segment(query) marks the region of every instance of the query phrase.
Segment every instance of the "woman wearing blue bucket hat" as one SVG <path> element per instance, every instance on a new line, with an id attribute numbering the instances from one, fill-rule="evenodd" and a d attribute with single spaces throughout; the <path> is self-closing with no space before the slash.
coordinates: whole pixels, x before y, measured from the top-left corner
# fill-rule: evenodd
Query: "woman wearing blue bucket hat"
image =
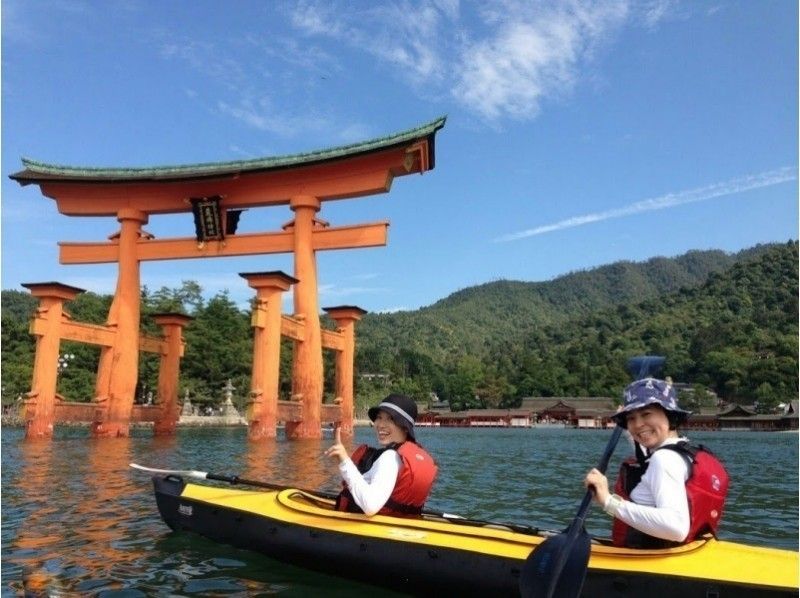
<path id="1" fill-rule="evenodd" d="M 399 394 L 390 394 L 379 405 L 369 408 L 368 414 L 373 423 L 380 449 L 361 444 L 350 456 L 342 443 L 339 428 L 335 433 L 335 442 L 324 454 L 337 460 L 344 487 L 335 502 L 338 510 L 372 515 L 377 513 L 396 516 L 415 516 L 421 513 L 437 474 L 437 467 L 433 459 L 416 441 L 414 427 L 417 414 L 417 405 L 410 397 Z"/>
<path id="2" fill-rule="evenodd" d="M 613 495 L 606 477 L 595 468 L 585 476 L 584 485 L 594 489 L 594 500 L 614 519 L 612 537 L 615 545 L 645 548 L 665 547 L 688 542 L 706 533 L 715 534 L 721 517 L 728 486 L 728 475 L 719 460 L 702 445 L 694 446 L 677 431 L 691 413 L 679 407 L 675 390 L 670 381 L 647 378 L 631 383 L 623 392 L 623 406 L 613 417 L 619 426 L 626 428 L 635 443 L 637 456 L 623 462 Z"/>

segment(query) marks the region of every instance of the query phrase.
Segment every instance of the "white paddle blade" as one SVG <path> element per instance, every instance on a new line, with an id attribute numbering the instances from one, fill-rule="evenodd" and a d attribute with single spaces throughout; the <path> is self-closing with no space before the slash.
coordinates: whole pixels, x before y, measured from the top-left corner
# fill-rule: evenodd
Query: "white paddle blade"
<path id="1" fill-rule="evenodd" d="M 150 473 L 170 475 L 175 475 L 189 477 L 197 479 L 206 479 L 208 474 L 206 472 L 191 470 L 172 470 L 160 469 L 148 467 L 134 463 L 128 464 L 132 468 Z"/>

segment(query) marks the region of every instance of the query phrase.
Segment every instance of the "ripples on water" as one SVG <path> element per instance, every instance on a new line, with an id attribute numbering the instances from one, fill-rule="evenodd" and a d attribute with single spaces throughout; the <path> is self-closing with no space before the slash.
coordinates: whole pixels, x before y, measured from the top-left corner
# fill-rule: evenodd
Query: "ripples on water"
<path id="1" fill-rule="evenodd" d="M 250 446 L 244 429 L 180 429 L 175 439 L 152 438 L 149 430 L 135 429 L 132 438 L 92 440 L 84 428 L 58 429 L 53 442 L 23 442 L 21 429 L 2 429 L 2 596 L 105 596 L 309 596 L 373 596 L 374 589 L 272 561 L 256 553 L 235 549 L 186 534 L 173 534 L 159 518 L 148 476 L 128 469 L 130 461 L 168 469 L 196 469 L 331 491 L 338 485 L 334 466 L 320 456 L 331 440 L 293 442 L 279 441 Z M 559 531 L 569 523 L 583 495 L 582 475 L 598 459 L 608 439 L 608 431 L 509 429 L 420 429 L 417 437 L 438 460 L 441 472 L 428 507 L 468 517 L 529 524 Z M 794 433 L 696 433 L 691 439 L 708 445 L 724 460 L 733 480 L 720 535 L 724 539 L 798 550 L 798 436 Z M 609 519 L 594 507 L 586 523 L 590 533 L 607 535 Z M 609 469 L 614 471 L 629 449 L 622 440 Z M 361 428 L 356 430 L 356 442 L 372 442 L 372 430 Z"/>

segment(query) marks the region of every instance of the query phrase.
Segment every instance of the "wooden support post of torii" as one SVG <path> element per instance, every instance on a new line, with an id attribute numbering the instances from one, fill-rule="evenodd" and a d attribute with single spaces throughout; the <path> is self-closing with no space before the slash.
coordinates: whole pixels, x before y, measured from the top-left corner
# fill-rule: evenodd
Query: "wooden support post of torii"
<path id="1" fill-rule="evenodd" d="M 44 283 L 24 283 L 22 286 L 30 290 L 31 294 L 39 299 L 39 305 L 36 312 L 36 318 L 43 324 L 33 331 L 36 339 L 36 350 L 34 362 L 31 389 L 24 404 L 25 438 L 30 439 L 50 438 L 53 432 L 59 355 L 63 321 L 68 317 L 63 308 L 64 303 L 72 300 L 85 290 L 54 282 Z"/>
<path id="2" fill-rule="evenodd" d="M 127 437 L 138 377 L 138 353 L 141 306 L 140 263 L 136 250 L 136 243 L 142 235 L 142 225 L 148 222 L 147 213 L 131 208 L 121 208 L 116 215 L 121 227 L 118 237 L 118 278 L 114 299 L 109 315 L 109 324 L 117 327 L 113 345 L 102 352 L 98 371 L 95 400 L 100 404 L 95 413 L 95 419 L 92 423 L 92 434 L 96 437 Z"/>
<path id="3" fill-rule="evenodd" d="M 355 328 L 355 324 L 367 311 L 355 306 L 337 306 L 324 308 L 325 312 L 333 319 L 342 338 L 342 346 L 335 356 L 335 401 L 339 404 L 341 412 L 340 428 L 343 435 L 352 437 L 353 431 L 354 389 Z"/>
<path id="4" fill-rule="evenodd" d="M 164 340 L 164 348 L 160 354 L 157 394 L 158 400 L 162 408 L 160 417 L 154 424 L 154 435 L 173 435 L 179 418 L 178 393 L 178 388 L 180 361 L 184 353 L 183 329 L 194 318 L 180 313 L 162 313 L 153 315 L 154 321 L 161 327 Z"/>
<path id="5" fill-rule="evenodd" d="M 323 376 L 322 347 L 317 286 L 317 278 L 315 253 L 311 241 L 313 229 L 316 225 L 315 216 L 320 207 L 319 199 L 311 196 L 296 196 L 291 199 L 290 206 L 295 214 L 292 226 L 295 241 L 294 248 L 295 277 L 297 281 L 294 287 L 294 315 L 303 320 L 302 339 L 294 344 L 292 371 L 292 400 L 302 402 L 302 421 L 286 422 L 285 431 L 287 438 L 321 438 L 321 409 L 323 393 Z"/>
<path id="6" fill-rule="evenodd" d="M 249 427 L 247 436 L 251 440 L 259 440 L 263 438 L 272 438 L 276 436 L 276 419 L 278 406 L 281 328 L 281 305 L 282 293 L 288 290 L 298 280 L 280 271 L 255 273 L 239 273 L 247 281 L 249 286 L 257 291 L 253 309 L 251 323 L 254 329 L 251 389 L 246 414 Z"/>

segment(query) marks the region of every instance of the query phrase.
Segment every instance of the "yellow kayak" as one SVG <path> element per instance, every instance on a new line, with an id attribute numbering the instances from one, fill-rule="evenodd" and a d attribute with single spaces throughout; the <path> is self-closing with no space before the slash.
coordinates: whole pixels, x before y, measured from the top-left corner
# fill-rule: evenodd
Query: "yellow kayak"
<path id="1" fill-rule="evenodd" d="M 217 541 L 260 552 L 282 561 L 418 595 L 518 595 L 519 573 L 532 550 L 552 534 L 524 526 L 467 520 L 444 515 L 424 515 L 419 518 L 374 517 L 334 511 L 332 499 L 296 489 L 270 490 L 250 490 L 186 483 L 180 476 L 153 476 L 158 509 L 167 525 L 175 531 L 191 531 Z M 798 596 L 798 552 L 719 541 L 710 536 L 679 547 L 653 550 L 616 548 L 603 540 L 594 540 L 582 596 L 635 596 L 681 598 L 719 596 Z"/>

